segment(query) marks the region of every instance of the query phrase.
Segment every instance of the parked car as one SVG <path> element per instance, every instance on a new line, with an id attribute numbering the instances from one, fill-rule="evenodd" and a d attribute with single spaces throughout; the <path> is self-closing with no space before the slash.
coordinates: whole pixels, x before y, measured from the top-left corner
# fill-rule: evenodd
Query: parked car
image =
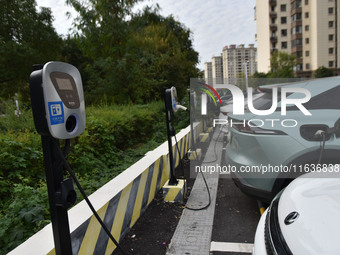
<path id="1" fill-rule="evenodd" d="M 292 182 L 281 192 L 276 196 L 270 205 L 261 217 L 256 230 L 253 252 L 253 255 L 262 255 L 283 254 L 334 255 L 340 253 L 339 231 L 340 227 L 340 177 L 339 173 L 330 173 L 326 174 L 313 172 L 302 176 L 296 179 Z"/>
<path id="2" fill-rule="evenodd" d="M 231 172 L 234 182 L 244 193 L 266 202 L 270 202 L 275 195 L 293 179 L 300 174 L 304 173 L 306 166 L 316 165 L 317 163 L 328 164 L 338 163 L 340 152 L 340 140 L 335 139 L 334 135 L 328 134 L 327 131 L 334 126 L 334 122 L 340 117 L 340 77 L 333 77 L 329 78 L 318 79 L 277 86 L 280 92 L 283 88 L 303 88 L 310 92 L 311 99 L 302 105 L 313 115 L 307 116 L 297 107 L 287 105 L 287 115 L 282 115 L 280 93 L 278 99 L 278 107 L 271 115 L 258 116 L 249 111 L 242 115 L 229 115 L 229 125 L 230 136 L 226 151 L 227 162 L 236 170 Z M 254 102 L 254 108 L 261 110 L 266 110 L 272 107 L 272 86 L 263 86 L 259 88 L 266 94 Z M 286 99 L 301 98 L 301 93 L 288 93 Z M 319 132 L 324 132 L 325 136 L 321 136 Z M 319 162 L 321 150 L 323 155 Z M 264 172 L 265 168 L 271 171 Z"/>
<path id="3" fill-rule="evenodd" d="M 230 96 L 228 100 L 223 101 L 223 106 L 220 107 L 220 110 L 219 119 L 228 119 L 228 115 L 232 113 L 233 107 L 233 98 Z M 255 90 L 252 96 L 252 100 L 256 103 L 265 93 L 263 93 L 257 90 Z M 222 132 L 224 132 L 227 136 L 229 133 L 229 127 L 226 123 L 226 125 L 222 125 L 221 128 Z M 244 106 L 246 110 L 247 108 L 247 100 L 245 100 L 245 104 Z"/>

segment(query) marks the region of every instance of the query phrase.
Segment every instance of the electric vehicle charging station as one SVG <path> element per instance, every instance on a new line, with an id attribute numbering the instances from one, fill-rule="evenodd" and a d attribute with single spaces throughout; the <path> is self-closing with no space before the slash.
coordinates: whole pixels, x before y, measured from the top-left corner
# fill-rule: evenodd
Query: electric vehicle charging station
<path id="1" fill-rule="evenodd" d="M 72 254 L 72 249 L 67 210 L 70 207 L 76 202 L 76 193 L 73 186 L 73 182 L 71 178 L 63 180 L 63 161 L 67 155 L 69 147 L 69 140 L 66 140 L 64 151 L 62 156 L 60 149 L 59 139 L 69 139 L 80 135 L 85 130 L 86 121 L 84 97 L 81 77 L 79 71 L 73 66 L 69 64 L 60 62 L 48 62 L 44 66 L 38 65 L 34 66 L 34 70 L 30 76 L 30 86 L 31 102 L 34 121 L 37 132 L 41 135 L 48 192 L 55 249 L 56 255 L 67 255 Z"/>
<path id="2" fill-rule="evenodd" d="M 166 118 L 167 132 L 168 140 L 169 154 L 170 170 L 169 185 L 177 185 L 178 181 L 175 176 L 175 168 L 173 160 L 174 156 L 173 157 L 172 144 L 172 136 L 176 135 L 174 128 L 174 123 L 173 116 L 175 112 L 177 112 L 178 109 L 187 110 L 187 108 L 177 103 L 177 91 L 175 87 L 171 87 L 170 89 L 166 89 L 165 92 L 165 100 Z"/>
<path id="3" fill-rule="evenodd" d="M 177 103 L 177 92 L 175 86 L 165 90 L 165 100 L 166 120 L 168 141 L 169 157 L 169 163 L 170 167 L 169 172 L 169 179 L 163 187 L 163 192 L 164 200 L 169 202 L 173 202 L 175 201 L 180 202 L 184 202 L 185 191 L 186 189 L 186 184 L 185 179 L 178 180 L 175 175 L 175 165 L 173 152 L 172 137 L 176 135 L 174 127 L 174 114 L 178 109 L 187 110 L 187 108 Z M 175 196 L 168 196 L 169 193 L 176 194 Z M 178 150 L 179 158 L 181 153 Z M 177 196 L 179 193 L 182 196 Z"/>

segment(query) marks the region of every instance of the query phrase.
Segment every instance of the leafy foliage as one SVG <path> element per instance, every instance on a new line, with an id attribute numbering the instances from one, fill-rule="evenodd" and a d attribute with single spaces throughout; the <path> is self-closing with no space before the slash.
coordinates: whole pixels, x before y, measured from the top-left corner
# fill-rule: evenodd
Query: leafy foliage
<path id="1" fill-rule="evenodd" d="M 272 70 L 270 74 L 269 73 L 269 78 L 293 78 L 294 76 L 294 71 L 293 69 L 296 64 L 296 56 L 283 52 L 277 51 L 272 54 L 270 61 Z"/>
<path id="2" fill-rule="evenodd" d="M 328 77 L 334 76 L 334 74 L 332 70 L 323 66 L 315 70 L 314 75 L 315 78 L 319 78 Z"/>
<path id="3" fill-rule="evenodd" d="M 14 0 L 10 1 L 4 0 L 0 0 L 0 82 L 1 88 L 0 97 L 6 98 L 10 98 L 16 93 L 20 92 L 26 102 L 28 102 L 28 92 L 27 81 L 33 64 L 44 63 L 52 59 L 56 59 L 62 44 L 62 40 L 55 31 L 52 25 L 53 18 L 50 8 L 42 8 L 37 13 L 35 0 L 26 0 L 28 1 Z"/>
<path id="4" fill-rule="evenodd" d="M 85 68 L 86 78 L 87 102 L 92 103 L 144 103 L 162 99 L 165 88 L 176 86 L 180 96 L 184 96 L 190 77 L 198 76 L 198 69 L 195 67 L 198 61 L 198 53 L 193 49 L 191 39 L 191 32 L 171 16 L 165 18 L 160 15 L 157 7 L 153 9 L 148 7 L 137 14 L 131 14 L 131 6 L 137 1 L 120 1 L 105 3 L 94 1 L 87 1 L 87 6 L 75 0 L 69 0 L 68 3 L 75 7 L 79 14 L 76 24 L 82 33 L 75 36 L 81 49 L 89 63 Z M 125 19 L 130 15 L 130 20 Z M 127 8 L 123 12 L 122 8 Z"/>

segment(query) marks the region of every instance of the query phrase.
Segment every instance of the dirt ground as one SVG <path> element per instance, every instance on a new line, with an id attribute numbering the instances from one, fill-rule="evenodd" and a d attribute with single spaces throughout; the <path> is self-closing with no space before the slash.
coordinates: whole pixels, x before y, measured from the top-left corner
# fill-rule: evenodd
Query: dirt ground
<path id="1" fill-rule="evenodd" d="M 156 196 L 147 209 L 134 226 L 120 243 L 122 248 L 126 254 L 132 255 L 161 255 L 166 254 L 166 252 L 181 216 L 184 206 L 183 204 L 175 203 L 168 203 L 163 201 L 162 192 L 161 190 Z M 184 168 L 184 173 L 189 173 L 189 161 L 185 159 L 182 161 L 183 167 L 179 166 L 176 170 L 176 176 L 183 176 L 183 170 Z M 189 195 L 195 179 L 190 179 L 187 175 L 189 174 L 184 174 L 184 178 L 187 178 L 187 190 L 188 188 L 187 197 Z M 113 254 L 118 255 L 122 254 L 117 248 Z"/>

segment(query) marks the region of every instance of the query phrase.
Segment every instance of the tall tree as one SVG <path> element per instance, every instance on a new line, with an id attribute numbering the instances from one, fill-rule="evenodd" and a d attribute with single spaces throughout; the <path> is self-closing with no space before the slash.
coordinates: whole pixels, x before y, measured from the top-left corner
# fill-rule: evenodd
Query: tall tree
<path id="1" fill-rule="evenodd" d="M 272 54 L 270 61 L 272 70 L 267 77 L 272 78 L 293 78 L 294 76 L 294 67 L 296 64 L 296 57 L 297 56 L 288 54 L 288 53 L 276 51 Z"/>
<path id="2" fill-rule="evenodd" d="M 62 44 L 62 40 L 58 35 L 52 25 L 53 17 L 49 8 L 41 8 L 38 13 L 35 0 L 28 0 L 24 1 L 18 0 L 0 0 L 0 88 L 0 97 L 8 98 L 19 92 L 26 100 L 28 96 L 27 84 L 29 75 L 32 70 L 32 65 L 38 63 L 43 63 L 51 60 L 55 60 L 59 54 L 59 50 Z"/>

